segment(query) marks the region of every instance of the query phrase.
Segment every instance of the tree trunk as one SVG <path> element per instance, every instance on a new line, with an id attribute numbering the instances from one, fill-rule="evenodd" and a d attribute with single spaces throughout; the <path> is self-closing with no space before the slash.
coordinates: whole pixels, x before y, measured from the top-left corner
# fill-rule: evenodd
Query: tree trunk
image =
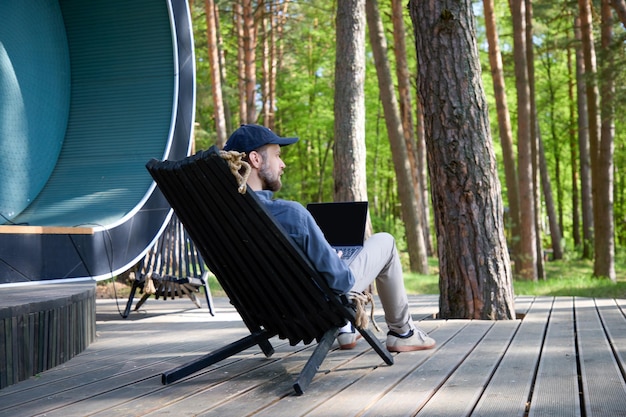
<path id="1" fill-rule="evenodd" d="M 275 117 L 276 103 L 276 88 L 277 68 L 278 64 L 277 59 L 277 44 L 280 39 L 277 34 L 281 33 L 278 31 L 279 19 L 276 15 L 278 11 L 274 5 L 274 0 L 269 2 L 270 6 L 270 32 L 269 49 L 270 57 L 269 62 L 270 66 L 269 75 L 267 104 L 268 112 L 266 122 L 266 126 L 271 129 L 275 129 L 275 125 L 276 121 Z"/>
<path id="2" fill-rule="evenodd" d="M 587 104 L 584 55 L 582 48 L 582 39 L 580 18 L 576 17 L 574 27 L 576 40 L 581 41 L 580 46 L 576 46 L 576 69 L 577 91 L 578 135 L 578 141 L 580 168 L 581 190 L 582 238 L 582 255 L 583 259 L 593 259 L 593 202 L 592 191 L 590 143 L 589 134 L 589 113 L 587 108 Z"/>
<path id="3" fill-rule="evenodd" d="M 568 79 L 569 117 L 569 132 L 570 166 L 572 189 L 571 195 L 572 209 L 572 235 L 574 243 L 574 247 L 578 248 L 581 244 L 580 223 L 580 211 L 578 163 L 577 138 L 575 125 L 576 113 L 576 107 L 574 98 L 575 94 L 575 84 L 576 80 L 575 71 L 573 71 L 572 55 L 570 43 L 568 40 L 567 57 Z M 564 233 L 563 223 L 561 223 L 561 229 Z"/>
<path id="4" fill-rule="evenodd" d="M 548 124 L 552 145 L 551 153 L 554 161 L 554 181 L 556 192 L 556 204 L 555 211 L 556 223 L 560 231 L 561 237 L 564 233 L 563 186 L 563 182 L 561 176 L 561 150 L 560 129 L 557 118 L 549 118 Z M 549 59 L 544 59 L 542 64 L 546 72 L 546 77 L 548 80 L 548 90 L 547 92 L 549 99 L 548 111 L 552 114 L 557 114 L 558 108 L 561 104 L 557 100 L 557 86 L 553 77 L 553 62 Z M 545 149 L 542 140 L 538 144 L 540 150 L 544 149 L 540 155 L 540 167 L 542 167 L 541 158 L 545 158 Z M 573 112 L 573 103 L 569 102 L 569 110 Z M 555 49 L 551 48 L 547 51 L 547 55 L 551 54 Z M 567 63 L 569 72 L 570 57 L 568 56 Z M 571 78 L 568 87 L 572 94 L 571 85 Z M 549 171 L 546 163 L 546 173 L 549 173 Z M 571 135 L 572 131 L 570 128 L 569 132 Z"/>
<path id="5" fill-rule="evenodd" d="M 554 182 L 556 190 L 556 206 L 551 210 L 554 210 L 555 224 L 559 231 L 559 242 L 565 233 L 564 228 L 563 191 L 563 182 L 561 176 L 561 142 L 559 139 L 560 129 L 557 125 L 558 121 L 554 118 L 550 118 L 549 125 L 550 135 L 553 146 L 551 152 L 554 162 Z M 548 82 L 549 108 L 550 114 L 557 114 L 557 108 L 560 104 L 557 103 L 557 89 L 553 78 L 552 63 L 548 58 L 544 62 L 544 66 L 547 73 Z M 546 161 L 545 150 L 542 139 L 538 142 L 540 153 L 540 162 L 542 185 L 544 181 L 544 168 L 549 186 L 550 185 L 549 172 Z M 553 259 L 557 259 L 561 259 L 563 250 L 561 242 L 559 243 L 560 249 L 560 257 L 557 258 L 556 250 L 553 246 Z M 573 102 L 569 101 L 569 110 L 573 112 Z M 546 207 L 549 214 L 551 209 L 546 200 Z M 571 60 L 568 55 L 568 72 L 570 68 L 569 64 Z M 571 83 L 567 86 L 572 94 Z M 574 190 L 577 184 L 572 184 Z M 551 234 L 552 241 L 554 242 L 554 238 Z M 569 132 L 571 135 L 572 131 L 570 128 Z"/>
<path id="6" fill-rule="evenodd" d="M 585 71 L 584 76 L 586 88 L 585 96 L 587 100 L 589 140 L 589 145 L 591 172 L 591 192 L 593 208 L 593 213 L 594 235 L 592 246 L 595 250 L 595 242 L 598 224 L 606 219 L 599 218 L 598 202 L 597 179 L 598 145 L 600 136 L 599 105 L 599 93 L 596 79 L 597 75 L 596 58 L 592 25 L 592 17 L 590 0 L 578 0 L 581 23 L 581 36 Z M 592 255 L 595 259 L 596 254 Z"/>
<path id="7" fill-rule="evenodd" d="M 213 8 L 215 17 L 217 46 L 218 52 L 221 85 L 227 85 L 226 80 L 226 67 L 223 44 L 223 39 L 221 35 L 220 26 L 220 21 L 219 10 L 214 1 L 214 6 Z M 230 107 L 227 100 L 223 100 L 222 104 L 224 109 L 224 113 L 225 125 L 226 132 L 233 132 L 232 123 L 232 115 Z"/>
<path id="8" fill-rule="evenodd" d="M 514 253 L 519 253 L 518 245 L 520 237 L 520 218 L 518 181 L 513 138 L 504 80 L 502 60 L 499 45 L 493 0 L 483 0 L 487 38 L 489 46 L 489 58 L 494 90 L 500 139 L 502 148 L 508 203 L 508 225 L 511 231 L 510 242 Z"/>
<path id="9" fill-rule="evenodd" d="M 427 258 L 421 222 L 421 208 L 416 198 L 410 159 L 405 140 L 400 113 L 394 91 L 394 86 L 387 57 L 387 48 L 383 25 L 379 14 L 377 0 L 366 0 L 366 13 L 371 45 L 378 76 L 378 82 L 392 154 L 398 187 L 398 194 L 400 199 L 402 216 L 404 223 L 410 262 L 410 270 L 422 274 L 428 274 Z"/>
<path id="10" fill-rule="evenodd" d="M 289 2 L 285 1 L 279 4 L 277 0 L 271 0 L 263 3 L 258 11 L 263 13 L 262 19 L 263 37 L 263 60 L 262 103 L 262 115 L 263 125 L 273 130 L 276 126 L 275 114 L 276 106 L 276 82 L 279 63 L 278 59 L 279 47 L 278 45 L 282 37 L 284 21 L 284 15 L 287 11 Z"/>
<path id="11" fill-rule="evenodd" d="M 411 99 L 411 88 L 407 60 L 405 40 L 407 36 L 404 24 L 404 0 L 392 0 L 392 13 L 394 41 L 394 48 L 396 60 L 396 67 L 400 100 L 400 110 L 406 145 L 410 163 L 418 211 L 420 215 L 421 228 L 425 247 L 426 255 L 432 255 L 433 250 L 430 244 L 429 218 L 428 192 L 426 159 L 424 150 L 423 123 L 419 123 L 421 116 L 418 103 L 416 107 L 418 118 L 418 130 L 413 122 L 413 107 Z"/>
<path id="12" fill-rule="evenodd" d="M 416 130 L 416 148 L 419 171 L 420 189 L 421 199 L 424 203 L 423 217 L 422 221 L 424 233 L 424 238 L 429 256 L 435 256 L 430 229 L 430 218 L 429 205 L 431 202 L 429 195 L 429 191 L 427 157 L 422 106 L 418 94 L 415 108 L 416 108 L 417 123 Z"/>
<path id="13" fill-rule="evenodd" d="M 283 0 L 282 3 L 277 0 L 271 0 L 272 10 L 271 16 L 272 28 L 270 35 L 270 72 L 268 104 L 269 112 L 268 118 L 266 126 L 274 130 L 276 123 L 276 116 L 275 112 L 277 105 L 277 76 L 279 68 L 282 62 L 282 35 L 289 5 L 289 0 Z"/>
<path id="14" fill-rule="evenodd" d="M 541 134 L 537 117 L 534 76 L 534 57 L 532 27 L 532 5 L 531 0 L 525 0 L 525 45 L 530 105 L 530 138 L 532 161 L 532 177 L 534 196 L 535 229 L 536 263 L 537 279 L 545 279 L 544 261 L 542 240 L 541 213 L 541 195 L 540 172 L 539 142 L 541 139 Z"/>
<path id="15" fill-rule="evenodd" d="M 563 250 L 561 240 L 561 233 L 559 225 L 552 192 L 551 189 L 550 180 L 543 143 L 540 137 L 538 139 L 538 148 L 540 169 L 541 183 L 543 191 L 544 199 L 548 216 L 552 251 L 552 256 L 555 261 L 563 258 Z"/>
<path id="16" fill-rule="evenodd" d="M 365 109 L 364 90 L 365 68 L 365 35 L 366 29 L 365 0 L 343 0 L 337 3 L 336 28 L 335 93 L 334 98 L 334 112 L 335 116 L 334 133 L 335 138 L 334 149 L 334 159 L 335 201 L 350 201 L 367 200 L 366 172 L 365 131 Z"/>
<path id="17" fill-rule="evenodd" d="M 414 27 L 418 65 L 418 83 L 423 109 L 438 244 L 440 275 L 440 317 L 447 318 L 514 319 L 514 307 L 509 256 L 504 235 L 503 210 L 494 152 L 492 146 L 486 100 L 481 82 L 481 70 L 477 50 L 472 4 L 469 0 L 447 3 L 410 0 L 409 8 Z"/>
<path id="18" fill-rule="evenodd" d="M 272 35 L 273 30 L 272 25 L 272 1 L 268 1 L 270 2 L 263 4 L 268 6 L 269 10 L 263 9 L 260 28 L 262 39 L 262 58 L 261 56 L 262 68 L 261 95 L 261 113 L 260 117 L 264 126 L 273 129 L 273 124 L 271 119 L 270 100 L 271 59 L 270 44 L 270 38 Z"/>
<path id="19" fill-rule="evenodd" d="M 595 190 L 597 190 L 597 206 L 593 208 L 598 212 L 596 218 L 601 221 L 595 221 L 594 262 L 594 276 L 607 278 L 616 282 L 615 267 L 615 255 L 613 201 L 613 164 L 614 142 L 614 103 L 615 85 L 613 72 L 614 62 L 611 46 L 613 38 L 611 9 L 608 0 L 602 0 L 601 11 L 602 20 L 601 33 L 601 41 L 602 49 L 605 55 L 602 60 L 603 64 L 603 71 L 601 80 L 601 134 L 597 157 L 596 169 L 592 175 Z"/>
<path id="20" fill-rule="evenodd" d="M 524 0 L 512 0 L 510 4 L 513 18 L 514 44 L 514 60 L 517 96 L 518 118 L 518 174 L 520 201 L 520 235 L 519 252 L 515 254 L 515 260 L 516 270 L 522 279 L 537 280 L 537 256 L 535 215 L 535 193 L 533 185 L 533 170 L 530 95 L 526 54 L 525 21 L 525 7 Z"/>
<path id="21" fill-rule="evenodd" d="M 247 111 L 246 88 L 246 67 L 245 44 L 244 40 L 245 36 L 244 27 L 244 15 L 242 2 L 244 0 L 236 0 L 234 3 L 234 12 L 235 28 L 237 35 L 237 55 L 238 87 L 239 111 L 239 119 L 241 124 L 247 123 Z"/>
<path id="22" fill-rule="evenodd" d="M 243 0 L 243 31 L 244 35 L 243 42 L 245 75 L 244 81 L 245 89 L 246 111 L 245 119 L 241 123 L 255 123 L 257 118 L 256 105 L 256 58 L 257 30 L 255 20 L 255 14 L 253 8 L 252 0 Z"/>
<path id="23" fill-rule="evenodd" d="M 279 40 L 283 39 L 284 27 L 287 21 L 288 15 L 288 8 L 291 0 L 283 0 L 280 12 L 278 16 L 276 17 L 277 21 L 276 26 L 277 33 L 277 37 Z M 284 43 L 279 41 L 275 48 L 275 72 L 274 76 L 276 76 L 279 69 L 282 68 L 284 51 Z M 274 107 L 276 104 L 276 96 L 273 99 Z M 274 93 L 277 88 L 274 87 Z"/>
<path id="24" fill-rule="evenodd" d="M 610 3 L 611 5 L 615 10 L 623 26 L 626 28 L 626 1 L 624 0 L 611 0 Z"/>
<path id="25" fill-rule="evenodd" d="M 211 86 L 214 108 L 215 127 L 217 139 L 215 144 L 221 149 L 224 145 L 227 139 L 228 133 L 226 129 L 222 92 L 219 54 L 217 40 L 216 17 L 214 12 L 215 6 L 213 0 L 205 0 L 205 9 L 207 29 L 207 38 L 208 54 L 210 70 Z"/>

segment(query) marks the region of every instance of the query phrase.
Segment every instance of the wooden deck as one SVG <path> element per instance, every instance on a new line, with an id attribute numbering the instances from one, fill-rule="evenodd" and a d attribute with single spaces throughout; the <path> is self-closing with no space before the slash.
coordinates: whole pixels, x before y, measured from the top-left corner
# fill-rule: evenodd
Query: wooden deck
<path id="1" fill-rule="evenodd" d="M 97 300 L 97 339 L 86 350 L 62 365 L 37 376 L 0 390 L 0 416 L 155 416 L 159 415 L 264 416 L 510 416 L 626 416 L 626 300 L 613 300 L 561 297 L 517 297 L 516 311 L 526 316 L 521 320 L 495 322 L 434 319 L 438 301 L 436 296 L 411 296 L 413 317 L 439 342 L 435 350 L 396 354 L 394 366 L 386 366 L 363 340 L 351 351 L 332 350 L 305 394 L 297 398 L 290 385 L 312 351 L 313 346 L 292 346 L 273 338 L 276 353 L 268 360 L 256 347 L 171 385 L 162 386 L 159 373 L 248 334 L 238 316 L 225 299 L 215 298 L 216 316 L 211 318 L 206 309 L 198 309 L 188 300 L 148 300 L 143 311 L 121 320 L 115 300 Z M 123 308 L 125 300 L 119 300 L 119 309 Z"/>

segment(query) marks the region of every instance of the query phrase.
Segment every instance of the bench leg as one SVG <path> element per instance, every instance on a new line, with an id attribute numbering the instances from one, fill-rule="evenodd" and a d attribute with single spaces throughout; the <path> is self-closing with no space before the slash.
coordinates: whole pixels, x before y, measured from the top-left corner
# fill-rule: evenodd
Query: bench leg
<path id="1" fill-rule="evenodd" d="M 151 294 L 144 293 L 141 298 L 136 304 L 134 310 L 137 311 L 145 302 L 150 296 Z"/>
<path id="2" fill-rule="evenodd" d="M 205 297 L 207 302 L 208 309 L 211 316 L 215 316 L 214 307 L 211 291 L 210 293 L 210 290 L 208 281 L 209 275 L 208 271 L 205 271 L 202 275 L 201 280 L 203 284 L 205 293 Z"/>
<path id="3" fill-rule="evenodd" d="M 327 331 L 320 339 L 313 353 L 302 370 L 293 386 L 296 395 L 302 395 L 312 380 L 328 353 L 338 333 L 339 329 L 337 326 Z"/>
<path id="4" fill-rule="evenodd" d="M 137 290 L 140 285 L 139 281 L 134 279 L 129 296 L 129 298 L 126 305 L 125 310 L 122 316 L 123 318 L 127 318 L 130 312 L 131 306 L 132 308 L 132 303 Z"/>

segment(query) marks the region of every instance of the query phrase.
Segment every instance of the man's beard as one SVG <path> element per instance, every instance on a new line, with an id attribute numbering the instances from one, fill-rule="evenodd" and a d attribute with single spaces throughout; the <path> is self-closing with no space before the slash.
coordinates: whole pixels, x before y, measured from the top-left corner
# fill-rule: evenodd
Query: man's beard
<path id="1" fill-rule="evenodd" d="M 259 177 L 262 181 L 264 190 L 269 190 L 273 192 L 277 192 L 281 189 L 282 185 L 281 179 L 279 174 L 273 175 L 269 168 L 268 164 L 264 162 L 259 172 Z"/>

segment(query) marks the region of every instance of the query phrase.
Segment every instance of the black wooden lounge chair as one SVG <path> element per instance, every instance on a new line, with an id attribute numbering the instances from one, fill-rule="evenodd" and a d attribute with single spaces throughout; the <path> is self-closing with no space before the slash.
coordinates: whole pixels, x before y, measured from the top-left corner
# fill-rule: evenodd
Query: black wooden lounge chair
<path id="1" fill-rule="evenodd" d="M 173 299 L 177 297 L 188 297 L 200 309 L 201 303 L 198 297 L 201 288 L 204 289 L 205 300 L 210 314 L 214 315 L 213 303 L 208 283 L 209 272 L 206 267 L 203 260 L 182 224 L 174 213 L 161 235 L 138 264 L 126 307 L 122 317 L 125 318 L 129 315 L 135 295 L 139 291 L 142 295 L 135 305 L 135 312 L 154 294 L 155 299 Z"/>
<path id="2" fill-rule="evenodd" d="M 209 268 L 214 274 L 252 334 L 182 366 L 162 374 L 162 382 L 166 384 L 177 380 L 257 344 L 268 358 L 274 353 L 269 339 L 277 335 L 295 345 L 301 342 L 308 344 L 316 340 L 318 344 L 293 386 L 296 394 L 302 395 L 329 351 L 340 327 L 348 321 L 356 322 L 355 307 L 345 296 L 338 296 L 330 289 L 324 279 L 317 273 L 301 250 L 297 247 L 252 192 L 239 193 L 237 181 L 217 149 L 213 147 L 179 161 L 149 161 L 147 168 L 185 226 Z M 358 329 L 364 338 L 388 365 L 394 364 L 392 356 L 368 329 Z"/>

